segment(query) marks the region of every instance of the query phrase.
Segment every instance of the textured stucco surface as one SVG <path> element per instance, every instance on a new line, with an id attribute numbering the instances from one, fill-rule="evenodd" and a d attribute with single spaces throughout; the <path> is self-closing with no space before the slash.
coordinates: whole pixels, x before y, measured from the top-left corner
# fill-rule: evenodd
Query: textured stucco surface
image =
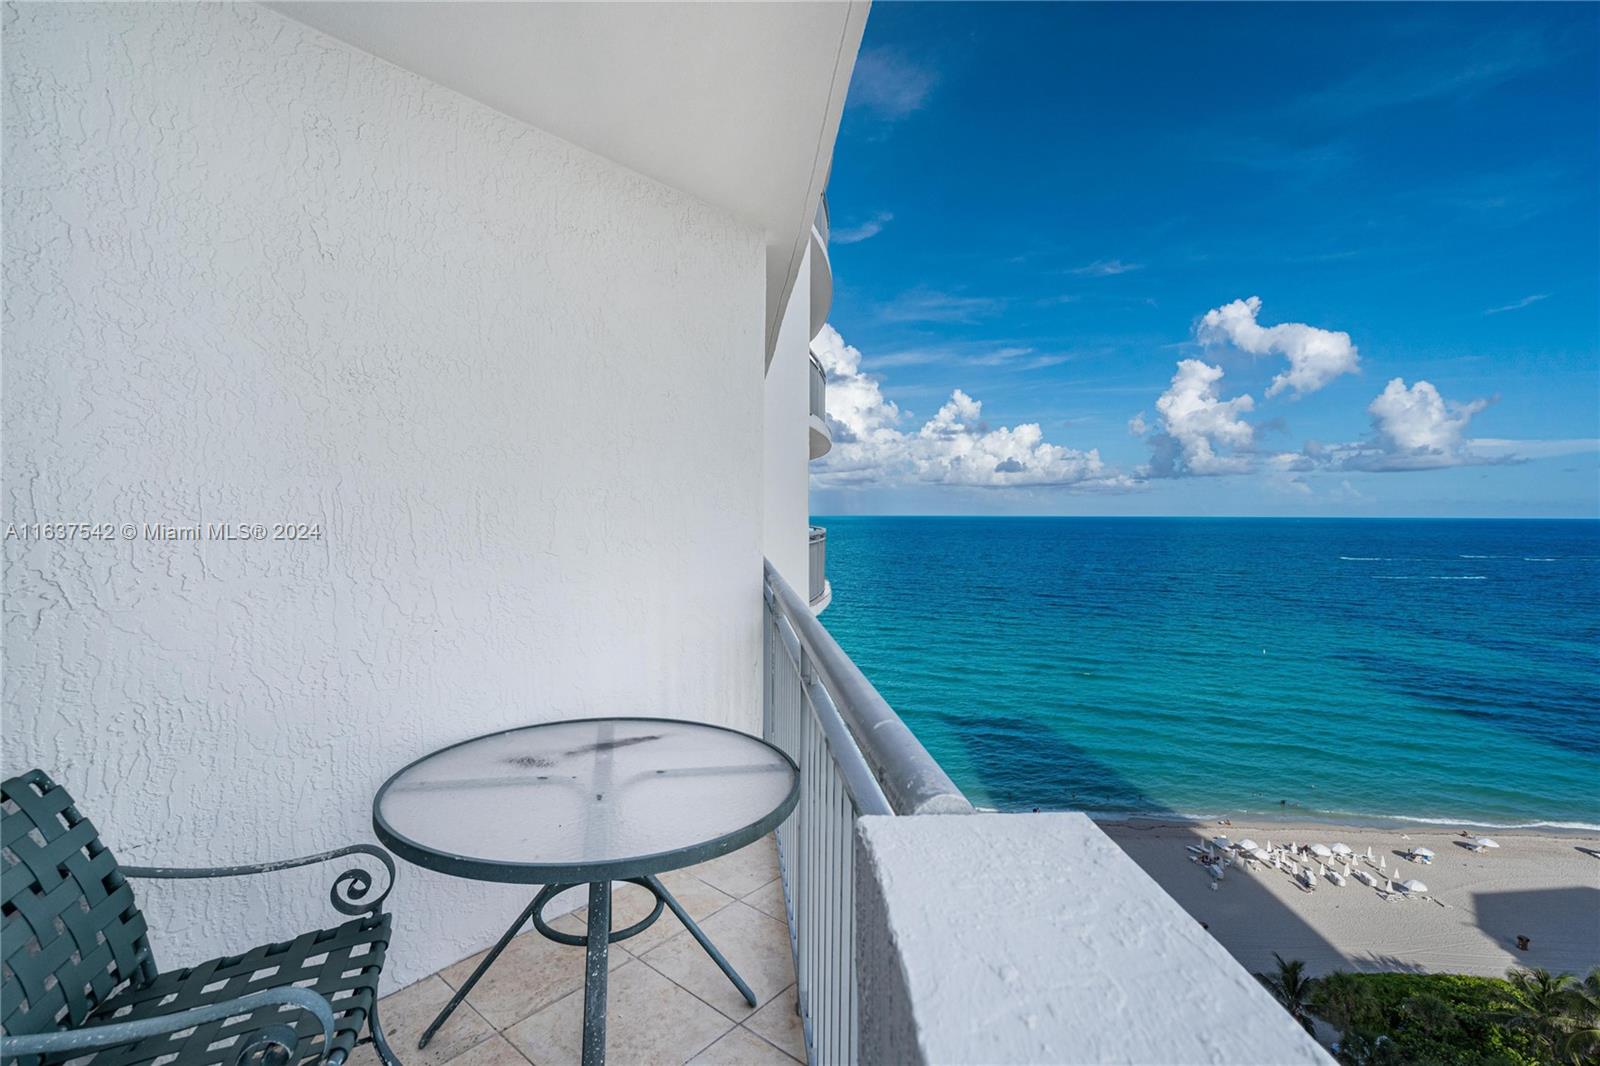
<path id="1" fill-rule="evenodd" d="M 1247 972 L 1096 826 L 1081 813 L 860 818 L 856 843 L 857 939 L 864 1062 L 987 1063 L 1325 1063 L 1332 1061 Z"/>
<path id="2" fill-rule="evenodd" d="M 478 733 L 545 718 L 613 713 L 679 715 L 753 728 L 759 717 L 764 272 L 761 236 L 702 204 L 268 11 L 246 5 L 21 5 L 5 9 L 3 470 L 6 522 L 318 522 L 323 536 L 308 543 L 5 542 L 4 769 L 41 765 L 71 787 L 124 861 L 211 864 L 296 855 L 371 836 L 369 800 L 387 774 L 429 749 Z M 159 963 L 171 966 L 328 921 L 326 870 L 220 885 L 143 887 Z M 454 881 L 402 867 L 388 986 L 403 984 L 486 945 L 527 897 L 526 891 Z"/>
<path id="3" fill-rule="evenodd" d="M 764 555 L 795 589 L 806 590 L 809 577 L 809 443 L 808 439 L 810 314 L 809 285 L 796 285 L 778 331 L 772 359 L 766 369 L 764 392 Z M 815 265 L 808 252 L 800 273 L 803 279 Z"/>

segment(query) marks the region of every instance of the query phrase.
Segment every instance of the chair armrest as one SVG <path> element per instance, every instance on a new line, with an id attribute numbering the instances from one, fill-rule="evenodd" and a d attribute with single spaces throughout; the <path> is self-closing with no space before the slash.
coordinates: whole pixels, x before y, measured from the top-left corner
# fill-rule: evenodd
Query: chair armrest
<path id="1" fill-rule="evenodd" d="M 0 1058 L 10 1062 L 17 1056 L 68 1054 L 75 1057 L 84 1052 L 184 1030 L 203 1023 L 250 1013 L 263 1007 L 292 1006 L 314 1015 L 321 1025 L 325 1047 L 331 1044 L 334 1030 L 334 1013 L 327 999 L 314 991 L 296 986 L 259 991 L 221 1002 L 200 1006 L 169 1014 L 129 1021 L 82 1026 L 76 1029 L 29 1035 L 0 1036 Z M 291 1062 L 297 1059 L 293 1054 L 296 1037 L 291 1026 L 276 1026 L 267 1035 L 268 1042 L 287 1043 Z"/>
<path id="2" fill-rule="evenodd" d="M 273 862 L 204 868 L 120 866 L 120 871 L 125 877 L 159 880 L 214 878 L 252 875 L 312 865 L 352 855 L 363 855 L 377 860 L 388 873 L 382 893 L 365 903 L 374 883 L 374 871 L 358 865 L 344 871 L 336 878 L 329 894 L 331 903 L 336 910 L 348 915 L 377 914 L 394 884 L 397 867 L 388 852 L 377 845 L 362 843 L 307 856 Z"/>

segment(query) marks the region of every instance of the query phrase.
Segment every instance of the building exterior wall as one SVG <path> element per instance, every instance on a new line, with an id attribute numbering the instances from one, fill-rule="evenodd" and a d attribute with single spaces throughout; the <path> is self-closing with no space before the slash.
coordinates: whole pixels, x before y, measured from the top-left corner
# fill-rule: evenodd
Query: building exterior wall
<path id="1" fill-rule="evenodd" d="M 4 368 L 4 522 L 111 522 L 111 540 L 5 540 L 4 770 L 40 765 L 70 788 L 124 862 L 208 865 L 286 857 L 370 837 L 370 799 L 385 777 L 411 759 L 454 740 L 535 720 L 609 714 L 676 715 L 756 729 L 760 714 L 764 263 L 761 235 L 712 208 L 268 11 L 247 5 L 18 5 L 5 9 Z M 168 967 L 326 923 L 329 870 L 221 884 L 140 885 L 159 962 Z M 526 891 L 451 880 L 402 867 L 387 985 L 393 988 L 485 946 L 527 899 Z M 143 525 L 313 525 L 317 535 L 298 541 L 155 540 Z"/>
<path id="2" fill-rule="evenodd" d="M 808 250 L 780 327 L 773 357 L 767 368 L 764 390 L 764 548 L 766 556 L 787 581 L 803 594 L 807 588 L 809 564 L 807 533 L 809 526 L 809 444 L 808 440 L 810 309 L 808 276 L 813 264 Z"/>

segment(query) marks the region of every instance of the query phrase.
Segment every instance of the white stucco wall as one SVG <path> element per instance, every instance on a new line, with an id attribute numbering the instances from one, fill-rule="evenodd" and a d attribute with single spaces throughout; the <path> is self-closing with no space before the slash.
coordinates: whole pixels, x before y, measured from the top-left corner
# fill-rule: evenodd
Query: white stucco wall
<path id="1" fill-rule="evenodd" d="M 268 11 L 247 5 L 23 5 L 5 9 L 3 470 L 5 522 L 318 523 L 321 538 L 300 543 L 5 541 L 4 769 L 42 766 L 70 787 L 124 862 L 214 864 L 277 858 L 370 838 L 369 800 L 386 775 L 427 750 L 478 733 L 551 717 L 629 713 L 687 716 L 754 728 L 759 720 L 764 268 L 761 236 L 711 208 Z M 220 885 L 142 889 L 159 961 L 168 967 L 330 921 L 323 872 Z M 398 923 L 386 983 L 400 985 L 488 944 L 528 895 L 405 869 L 392 904 Z"/>
<path id="2" fill-rule="evenodd" d="M 809 577 L 808 529 L 809 525 L 809 440 L 808 436 L 810 311 L 809 284 L 797 284 L 782 319 L 773 358 L 767 368 L 764 392 L 764 551 L 777 569 L 804 597 Z M 804 280 L 813 266 L 809 250 L 800 270 Z"/>
<path id="3" fill-rule="evenodd" d="M 861 1062 L 948 1063 L 1329 1064 L 1329 1056 L 1225 950 L 1085 815 L 1078 813 L 864 817 L 857 822 L 855 879 Z"/>

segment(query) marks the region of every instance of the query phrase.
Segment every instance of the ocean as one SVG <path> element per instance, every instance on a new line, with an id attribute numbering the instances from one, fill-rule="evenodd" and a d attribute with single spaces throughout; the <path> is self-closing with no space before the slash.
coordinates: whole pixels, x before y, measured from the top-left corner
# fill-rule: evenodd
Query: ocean
<path id="1" fill-rule="evenodd" d="M 1600 521 L 821 517 L 834 595 L 822 621 L 975 804 L 1004 810 L 1073 809 L 1102 814 L 1244 816 L 1600 829 Z"/>

